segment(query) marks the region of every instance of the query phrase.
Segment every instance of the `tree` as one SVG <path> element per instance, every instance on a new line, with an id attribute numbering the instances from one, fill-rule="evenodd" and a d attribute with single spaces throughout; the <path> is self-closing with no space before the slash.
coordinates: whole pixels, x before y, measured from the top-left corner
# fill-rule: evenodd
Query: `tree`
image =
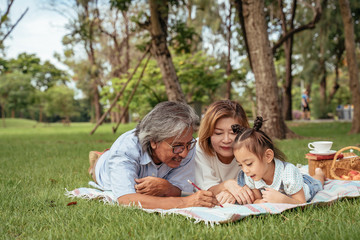
<path id="1" fill-rule="evenodd" d="M 150 16 L 148 16 L 145 22 L 139 23 L 143 28 L 147 29 L 150 34 L 151 38 L 151 52 L 158 64 L 161 70 L 163 81 L 165 85 L 166 89 L 166 93 L 169 101 L 185 101 L 185 98 L 181 88 L 179 82 L 168 46 L 167 42 L 168 32 L 167 28 L 168 26 L 168 22 L 169 6 L 171 1 L 163 0 L 149 0 L 149 8 Z M 113 6 L 119 8 L 120 10 L 124 10 L 128 8 L 131 1 L 127 0 L 110 0 Z"/>
<path id="2" fill-rule="evenodd" d="M 204 104 L 209 104 L 218 98 L 217 93 L 219 89 L 226 81 L 224 74 L 224 70 L 218 67 L 219 62 L 215 59 L 201 52 L 194 54 L 177 54 L 173 53 L 173 62 L 182 88 L 186 97 L 186 103 L 193 104 L 196 102 Z M 157 64 L 156 60 L 151 59 L 149 63 L 135 95 L 130 104 L 130 112 L 135 113 L 142 117 L 158 103 L 166 100 L 166 90 L 164 85 L 161 80 L 162 76 L 161 71 Z M 123 78 L 113 78 L 110 84 L 104 87 L 104 91 L 102 91 L 102 101 L 104 104 L 111 102 L 115 97 L 116 93 L 120 92 L 123 86 L 128 80 L 126 75 L 123 75 Z M 123 107 L 126 105 L 133 88 L 135 87 L 137 79 L 140 77 L 140 69 L 134 75 L 132 80 L 124 92 L 123 96 L 118 102 L 119 106 Z M 143 68 L 145 64 L 141 64 L 139 69 Z M 132 68 L 130 72 L 134 71 Z"/>
<path id="3" fill-rule="evenodd" d="M 65 7 L 64 11 L 70 12 L 67 8 L 71 8 L 71 13 L 73 14 L 68 14 L 69 23 L 67 25 L 69 32 L 63 39 L 63 45 L 66 46 L 64 63 L 70 67 L 73 71 L 79 73 L 76 75 L 78 88 L 82 89 L 83 93 L 92 100 L 92 105 L 95 115 L 93 120 L 98 121 L 101 115 L 102 107 L 100 104 L 100 95 L 99 90 L 104 84 L 102 80 L 102 62 L 98 58 L 98 52 L 100 32 L 99 23 L 100 25 L 98 2 L 97 0 L 72 0 L 71 2 L 72 6 L 68 6 L 69 2 L 51 2 L 57 9 Z M 76 54 L 80 45 L 82 53 L 85 53 L 86 60 L 79 59 Z M 78 71 L 79 66 L 82 71 Z"/>
<path id="4" fill-rule="evenodd" d="M 0 48 L 1 50 L 4 46 L 4 42 L 24 16 L 27 12 L 29 8 L 26 8 L 26 9 L 20 16 L 14 24 L 11 23 L 9 17 L 10 11 L 13 4 L 15 0 L 11 0 L 7 1 L 7 6 L 6 6 L 4 11 L 1 11 L 1 8 L 0 11 Z M 3 12 L 5 13 L 3 15 L 2 12 Z"/>
<path id="5" fill-rule="evenodd" d="M 301 25 L 298 22 L 296 28 L 294 22 L 296 18 L 297 6 L 297 0 L 293 0 L 290 8 L 288 8 L 290 13 L 287 16 L 284 11 L 285 7 L 284 5 L 284 1 L 278 0 L 278 6 L 280 14 L 281 32 L 281 36 L 277 43 L 274 44 L 273 49 L 274 53 L 283 43 L 286 62 L 285 60 L 285 80 L 283 85 L 284 93 L 283 102 L 284 116 L 286 120 L 292 120 L 292 96 L 291 94 L 293 81 L 292 70 L 292 63 L 293 47 L 294 35 L 298 33 L 307 29 L 311 29 L 315 28 L 316 23 L 319 21 L 322 13 L 322 9 L 320 4 L 320 0 L 316 0 L 313 5 L 309 4 L 308 6 L 312 9 L 313 13 L 313 17 L 308 23 Z M 304 17 L 302 15 L 301 19 Z"/>
<path id="6" fill-rule="evenodd" d="M 76 110 L 75 108 L 74 91 L 66 86 L 64 85 L 60 85 L 58 86 L 54 86 L 51 88 L 46 92 L 46 96 L 47 100 L 44 109 L 44 111 L 47 116 L 57 116 L 61 117 L 64 121 L 64 123 L 70 123 L 70 117 L 75 116 L 79 116 L 79 114 Z"/>
<path id="7" fill-rule="evenodd" d="M 354 108 L 354 114 L 352 123 L 352 127 L 349 133 L 355 134 L 360 132 L 360 93 L 359 74 L 356 56 L 356 49 L 354 29 L 349 1 L 347 0 L 339 0 L 340 5 L 340 9 L 344 25 L 345 44 L 347 61 L 349 72 L 349 86 L 351 90 L 352 96 L 352 101 Z"/>
<path id="8" fill-rule="evenodd" d="M 107 79 L 121 78 L 129 73 L 130 64 L 138 60 L 137 55 L 139 51 L 136 49 L 135 45 L 139 41 L 133 41 L 132 38 L 136 31 L 137 24 L 129 19 L 136 17 L 139 10 L 138 8 L 132 8 L 127 11 L 116 9 L 109 10 L 107 15 L 103 14 L 100 16 L 101 20 L 100 29 L 101 33 L 101 49 L 100 54 L 106 58 L 105 61 L 111 66 L 111 70 L 103 76 Z M 123 109 L 119 104 L 113 107 L 110 113 L 111 115 L 111 121 L 116 121 L 121 118 L 121 114 L 126 115 L 122 120 L 123 124 L 129 120 L 128 112 L 121 113 Z M 104 91 L 102 90 L 102 95 Z"/>
<path id="9" fill-rule="evenodd" d="M 64 84 L 69 81 L 69 75 L 64 71 L 59 69 L 55 66 L 48 60 L 43 63 L 41 61 L 35 54 L 21 53 L 16 57 L 18 58 L 10 59 L 8 66 L 12 71 L 18 71 L 24 73 L 22 74 L 27 74 L 31 75 L 31 80 L 34 85 L 38 90 L 45 91 L 56 84 L 56 83 L 60 83 Z"/>
<path id="10" fill-rule="evenodd" d="M 339 11 L 334 11 L 334 9 L 339 9 L 338 0 L 327 0 L 326 5 L 322 4 L 322 13 L 320 21 L 316 25 L 315 29 L 308 31 L 304 31 L 300 33 L 296 41 L 294 41 L 294 55 L 297 56 L 297 66 L 301 66 L 301 71 L 297 71 L 297 78 L 302 80 L 305 84 L 305 87 L 311 95 L 312 100 L 312 115 L 316 118 L 329 118 L 329 114 L 334 113 L 336 105 L 342 104 L 339 96 L 343 94 L 337 94 L 339 89 L 346 86 L 341 85 L 341 68 L 344 62 L 344 53 L 345 49 L 343 31 L 343 24 L 341 19 L 341 15 Z M 296 100 L 294 105 L 299 108 L 300 99 Z M 300 92 L 294 97 L 300 97 Z M 350 102 L 344 102 L 348 104 Z"/>
<path id="11" fill-rule="evenodd" d="M 273 59 L 273 56 L 267 32 L 267 25 L 265 20 L 264 1 L 252 0 L 244 0 L 242 6 L 246 33 L 249 46 L 249 53 L 251 57 L 251 63 L 255 78 L 257 105 L 257 114 L 260 115 L 267 120 L 264 124 L 264 131 L 268 133 L 270 137 L 274 137 L 279 139 L 283 139 L 293 134 L 287 127 L 283 118 L 281 110 L 281 104 L 278 96 L 279 92 Z"/>
<path id="12" fill-rule="evenodd" d="M 32 108 L 28 108 L 28 112 L 30 112 L 34 119 L 34 111 L 37 110 L 39 114 L 38 122 L 42 122 L 42 112 L 45 100 L 43 92 L 45 92 L 50 88 L 56 84 L 64 84 L 68 82 L 69 78 L 68 74 L 64 71 L 59 69 L 47 60 L 43 64 L 40 59 L 34 54 L 22 53 L 16 58 L 8 60 L 8 71 L 13 72 L 18 72 L 24 75 L 29 75 L 30 77 L 29 84 L 30 82 L 34 86 L 36 91 L 34 93 L 32 101 Z"/>
<path id="13" fill-rule="evenodd" d="M 3 125 L 5 125 L 5 109 L 9 109 L 11 112 L 11 116 L 15 118 L 15 111 L 20 110 L 26 109 L 30 105 L 33 94 L 35 89 L 30 82 L 31 78 L 31 74 L 23 74 L 20 72 L 16 71 L 12 72 L 4 73 L 0 75 L 0 103 L 2 110 Z"/>
<path id="14" fill-rule="evenodd" d="M 179 82 L 172 59 L 171 54 L 167 46 L 167 32 L 168 8 L 169 2 L 166 0 L 149 0 L 150 14 L 150 21 L 148 27 L 151 37 L 152 46 L 151 51 L 153 55 L 157 61 L 162 73 L 164 83 L 166 87 L 167 96 L 169 101 L 186 101 Z"/>

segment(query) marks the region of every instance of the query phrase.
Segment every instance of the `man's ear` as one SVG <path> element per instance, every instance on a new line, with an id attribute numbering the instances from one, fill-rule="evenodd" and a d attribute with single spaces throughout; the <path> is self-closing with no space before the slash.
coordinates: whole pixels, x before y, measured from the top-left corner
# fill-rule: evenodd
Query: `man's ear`
<path id="1" fill-rule="evenodd" d="M 150 144 L 152 149 L 156 149 L 157 148 L 157 144 L 153 141 L 151 139 Z"/>
<path id="2" fill-rule="evenodd" d="M 274 159 L 274 151 L 270 149 L 267 149 L 265 152 L 264 157 L 265 155 L 265 160 L 268 164 L 269 163 Z"/>

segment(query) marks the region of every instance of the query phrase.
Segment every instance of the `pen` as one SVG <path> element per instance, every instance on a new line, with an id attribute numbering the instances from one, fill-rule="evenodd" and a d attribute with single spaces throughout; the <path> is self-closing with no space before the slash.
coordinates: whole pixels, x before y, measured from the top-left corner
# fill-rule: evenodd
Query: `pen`
<path id="1" fill-rule="evenodd" d="M 189 180 L 187 180 L 190 184 L 194 186 L 196 189 L 201 190 L 198 186 L 191 181 Z M 219 202 L 220 207 L 224 207 L 220 204 Z"/>

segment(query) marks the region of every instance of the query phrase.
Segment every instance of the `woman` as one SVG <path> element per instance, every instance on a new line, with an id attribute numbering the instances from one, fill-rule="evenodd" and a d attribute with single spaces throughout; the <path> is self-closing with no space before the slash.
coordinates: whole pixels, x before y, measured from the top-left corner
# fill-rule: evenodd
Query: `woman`
<path id="1" fill-rule="evenodd" d="M 253 203 L 254 198 L 253 194 L 249 188 L 245 187 L 241 189 L 238 193 L 233 195 L 225 189 L 223 182 L 229 179 L 235 179 L 241 169 L 238 165 L 234 157 L 232 146 L 236 135 L 231 129 L 231 125 L 238 124 L 244 127 L 250 127 L 244 109 L 237 102 L 229 100 L 219 100 L 210 105 L 201 122 L 199 130 L 198 141 L 196 148 L 195 163 L 195 176 L 196 184 L 202 189 L 212 191 L 221 204 L 226 203 L 235 203 L 236 200 L 239 204 Z"/>

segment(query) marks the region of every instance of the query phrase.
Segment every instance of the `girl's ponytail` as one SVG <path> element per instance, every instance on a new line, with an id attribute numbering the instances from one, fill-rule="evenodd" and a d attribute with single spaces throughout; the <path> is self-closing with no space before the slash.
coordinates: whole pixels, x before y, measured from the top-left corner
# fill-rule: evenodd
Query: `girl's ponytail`
<path id="1" fill-rule="evenodd" d="M 244 146 L 260 158 L 268 148 L 274 151 L 275 157 L 283 161 L 286 161 L 286 157 L 279 149 L 275 147 L 273 142 L 269 136 L 264 132 L 260 130 L 262 126 L 265 121 L 261 116 L 257 116 L 254 122 L 253 128 L 244 128 L 237 124 L 231 126 L 233 132 L 237 134 L 233 147 L 234 150 L 239 147 Z"/>

